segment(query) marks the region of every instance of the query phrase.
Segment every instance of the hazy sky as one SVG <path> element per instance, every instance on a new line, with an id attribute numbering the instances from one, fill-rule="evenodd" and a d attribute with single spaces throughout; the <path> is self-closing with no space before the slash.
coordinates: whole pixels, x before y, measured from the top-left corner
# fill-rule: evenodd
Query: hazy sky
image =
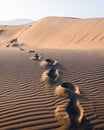
<path id="1" fill-rule="evenodd" d="M 0 21 L 3 20 L 7 20 L 21 18 L 29 18 L 35 20 L 39 19 L 43 17 L 50 16 L 57 16 L 74 17 L 82 18 L 99 17 L 104 17 L 104 0 L 0 0 Z"/>

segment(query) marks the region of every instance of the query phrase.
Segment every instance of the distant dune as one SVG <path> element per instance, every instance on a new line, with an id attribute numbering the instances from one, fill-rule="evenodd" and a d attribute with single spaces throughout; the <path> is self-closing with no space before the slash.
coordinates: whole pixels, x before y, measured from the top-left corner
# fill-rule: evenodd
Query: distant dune
<path id="1" fill-rule="evenodd" d="M 0 30 L 5 30 L 0 33 L 0 41 L 3 42 L 6 40 L 8 41 L 8 40 L 16 37 L 20 40 L 18 41 L 21 42 L 32 47 L 39 48 L 62 48 L 66 49 L 73 48 L 79 48 L 79 49 L 83 48 L 87 49 L 92 48 L 100 48 L 104 47 L 103 42 L 104 44 L 104 28 L 103 30 L 104 22 L 104 18 L 98 18 L 80 19 L 73 18 L 55 17 L 46 17 L 30 24 L 19 26 L 0 26 Z"/>
<path id="2" fill-rule="evenodd" d="M 15 19 L 13 20 L 1 21 L 0 20 L 0 25 L 20 25 L 27 24 L 33 22 L 33 20 L 31 19 Z"/>

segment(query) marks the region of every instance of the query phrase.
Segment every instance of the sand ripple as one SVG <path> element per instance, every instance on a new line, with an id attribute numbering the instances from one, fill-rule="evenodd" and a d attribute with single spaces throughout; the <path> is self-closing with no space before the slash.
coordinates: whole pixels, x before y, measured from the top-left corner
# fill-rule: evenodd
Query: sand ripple
<path id="1" fill-rule="evenodd" d="M 21 51 L 15 48 L 0 48 L 0 129 L 9 130 L 13 129 L 13 130 L 17 129 L 26 130 L 24 129 L 37 130 L 56 130 L 62 127 L 57 118 L 55 118 L 55 113 L 54 113 L 58 106 L 65 105 L 69 102 L 63 97 L 58 98 L 54 93 L 56 86 L 51 84 L 46 85 L 44 82 L 40 82 L 41 75 L 45 70 L 44 68 L 40 68 L 40 61 L 33 61 L 29 60 L 31 53 L 27 53 L 27 51 Z M 96 129 L 103 130 L 104 126 L 104 68 L 104 52 L 100 50 L 79 51 L 67 50 L 50 50 L 46 49 L 42 50 L 37 50 L 45 59 L 49 58 L 56 59 L 59 63 L 63 65 L 63 71 L 60 77 L 62 82 L 72 82 L 79 85 L 80 93 L 79 100 L 81 105 L 84 109 L 84 117 L 82 121 L 82 125 L 80 129 L 83 130 L 87 130 Z M 70 118 L 66 118 L 69 120 L 70 122 Z M 63 130 L 66 128 L 64 126 Z M 69 129 L 74 129 L 73 127 Z"/>

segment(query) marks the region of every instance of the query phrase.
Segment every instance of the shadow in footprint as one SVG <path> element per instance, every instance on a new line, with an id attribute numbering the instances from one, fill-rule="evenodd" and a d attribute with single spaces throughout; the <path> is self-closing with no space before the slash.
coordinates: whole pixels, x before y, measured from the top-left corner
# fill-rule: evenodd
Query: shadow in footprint
<path id="1" fill-rule="evenodd" d="M 30 58 L 30 60 L 40 60 L 41 59 L 41 55 L 37 53 L 35 55 Z"/>
<path id="2" fill-rule="evenodd" d="M 42 61 L 41 60 L 40 66 L 45 68 L 46 69 L 60 69 L 61 72 L 63 70 L 63 66 L 56 61 L 58 60 L 50 59 L 46 59 Z"/>
<path id="3" fill-rule="evenodd" d="M 65 88 L 69 89 L 73 92 L 77 94 L 80 94 L 79 87 L 78 86 L 73 84 L 70 82 L 64 82 L 60 85 L 64 88 Z"/>
<path id="4" fill-rule="evenodd" d="M 41 67 L 45 67 L 47 69 L 51 68 L 55 68 L 57 66 L 58 62 L 56 60 L 52 59 L 46 59 L 42 61 L 41 61 L 40 65 Z"/>
<path id="5" fill-rule="evenodd" d="M 43 72 L 41 80 L 44 82 L 51 83 L 55 83 L 58 79 L 59 75 L 59 71 L 56 69 L 49 69 Z"/>
<path id="6" fill-rule="evenodd" d="M 83 109 L 78 100 L 74 97 L 72 97 L 67 107 L 67 111 L 70 116 L 71 120 L 71 126 L 76 129 L 80 127 L 81 127 L 81 123 L 83 116 Z"/>
<path id="7" fill-rule="evenodd" d="M 69 82 L 64 82 L 61 83 L 61 80 L 60 81 L 61 84 L 60 84 L 56 86 L 55 91 L 55 95 L 57 95 L 59 97 L 72 98 L 72 97 L 79 98 L 80 97 L 79 92 L 80 94 L 79 87 L 78 86 L 73 84 Z"/>
<path id="8" fill-rule="evenodd" d="M 84 113 L 82 105 L 81 107 L 79 100 L 78 102 L 78 98 L 77 100 L 74 96 L 73 99 L 72 97 L 67 107 L 67 111 L 70 116 L 72 126 L 71 124 L 71 126 L 73 130 L 93 130 L 92 125 L 91 127 L 90 120 L 89 122 L 83 114 L 84 114 Z"/>

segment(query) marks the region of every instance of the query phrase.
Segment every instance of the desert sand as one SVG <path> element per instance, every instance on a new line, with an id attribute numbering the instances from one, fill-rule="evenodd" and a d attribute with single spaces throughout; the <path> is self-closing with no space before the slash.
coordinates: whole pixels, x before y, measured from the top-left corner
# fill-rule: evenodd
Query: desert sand
<path id="1" fill-rule="evenodd" d="M 47 17 L 39 20 L 30 24 L 18 26 L 0 26 L 0 130 L 103 130 L 104 128 L 104 28 L 103 30 L 104 23 L 104 18 L 80 19 L 73 18 L 51 17 Z M 12 43 L 12 40 L 16 38 L 19 39 Z"/>
<path id="2" fill-rule="evenodd" d="M 18 40 L 20 43 L 24 43 L 25 45 L 30 46 L 36 48 L 49 48 L 66 49 L 70 48 L 75 49 L 75 48 L 84 49 L 88 49 L 95 48 L 95 49 L 104 47 L 103 43 L 104 41 L 104 28 L 103 30 L 104 22 L 104 18 L 94 18 L 80 19 L 72 18 L 54 17 L 47 17 L 26 25 L 18 26 L 9 26 L 3 25 L 5 26 L 0 26 L 0 39 L 1 43 L 9 42 L 10 40 L 14 38 L 18 38 Z"/>

